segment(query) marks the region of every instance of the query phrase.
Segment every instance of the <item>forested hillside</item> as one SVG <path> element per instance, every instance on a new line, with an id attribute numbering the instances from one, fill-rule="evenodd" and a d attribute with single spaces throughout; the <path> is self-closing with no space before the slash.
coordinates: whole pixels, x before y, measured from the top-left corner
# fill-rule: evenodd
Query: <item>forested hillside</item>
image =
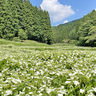
<path id="1" fill-rule="evenodd" d="M 95 43 L 96 39 L 96 11 L 94 10 L 90 13 L 89 13 L 82 18 L 77 20 L 75 20 L 71 22 L 57 26 L 54 26 L 52 27 L 54 39 L 55 42 L 63 42 L 63 40 L 68 40 L 66 39 L 71 40 L 75 40 L 79 41 L 77 43 L 77 45 L 84 46 L 96 46 L 96 41 Z"/>
<path id="2" fill-rule="evenodd" d="M 11 40 L 15 38 L 16 39 L 18 38 L 22 40 L 26 39 L 40 41 L 38 42 L 43 42 L 49 44 L 51 44 L 53 39 L 52 34 L 51 26 L 50 21 L 49 13 L 47 11 L 43 11 L 39 6 L 39 8 L 32 6 L 32 4 L 28 1 L 30 0 L 0 0 L 0 38 L 7 39 Z"/>
<path id="3" fill-rule="evenodd" d="M 78 20 L 74 20 L 74 21 L 68 23 L 57 25 L 59 26 L 54 26 L 52 27 L 54 39 L 54 42 L 58 43 L 56 42 L 60 43 L 64 40 L 68 39 L 72 39 L 76 37 L 74 36 L 76 31 L 77 30 L 75 30 L 77 26 Z"/>

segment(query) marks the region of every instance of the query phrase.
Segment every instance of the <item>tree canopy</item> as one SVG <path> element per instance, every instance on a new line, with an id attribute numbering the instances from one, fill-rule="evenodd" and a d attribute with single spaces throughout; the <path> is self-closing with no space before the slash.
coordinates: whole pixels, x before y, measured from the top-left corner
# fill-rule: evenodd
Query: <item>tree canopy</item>
<path id="1" fill-rule="evenodd" d="M 78 41 L 77 44 L 77 45 L 82 46 L 96 46 L 96 12 L 94 9 L 92 12 L 87 14 L 88 15 L 83 16 L 83 18 L 69 22 L 65 24 L 62 24 L 57 26 L 53 26 L 52 28 L 53 32 L 54 42 L 58 43 L 59 41 L 59 43 L 63 41 L 68 40 L 68 41 L 70 40 L 74 40 Z"/>
<path id="2" fill-rule="evenodd" d="M 30 0 L 0 0 L 0 38 L 2 38 L 11 40 L 15 37 L 19 37 L 23 39 L 35 40 L 37 41 L 46 43 L 51 44 L 53 41 L 53 37 L 52 33 L 50 20 L 49 13 L 47 11 L 43 10 L 39 7 L 38 9 L 37 6 L 33 6 L 29 1 Z M 22 32 L 22 37 L 21 35 Z"/>

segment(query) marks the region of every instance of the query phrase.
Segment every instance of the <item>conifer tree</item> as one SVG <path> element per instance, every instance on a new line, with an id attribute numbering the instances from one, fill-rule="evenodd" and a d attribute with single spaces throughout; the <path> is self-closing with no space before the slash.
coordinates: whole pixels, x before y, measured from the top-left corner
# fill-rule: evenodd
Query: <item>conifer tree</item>
<path id="1" fill-rule="evenodd" d="M 50 19 L 48 12 L 41 10 L 43 9 L 38 9 L 36 5 L 35 8 L 29 1 L 29 0 L 1 0 L 0 3 L 0 38 L 8 39 L 12 40 L 15 37 L 19 37 L 21 39 L 27 39 L 27 38 L 31 40 L 35 40 L 41 42 L 47 43 L 50 44 L 52 39 L 52 32 L 51 28 Z M 22 32 L 22 37 L 21 35 Z"/>
<path id="2" fill-rule="evenodd" d="M 14 36 L 14 29 L 13 24 L 12 13 L 10 9 L 11 9 L 10 5 L 9 4 L 10 1 L 7 0 L 5 4 L 5 10 L 4 23 L 5 26 L 3 34 L 3 38 L 12 40 Z"/>
<path id="3" fill-rule="evenodd" d="M 4 29 L 5 28 L 4 21 L 5 9 L 5 1 L 4 0 L 0 0 L 0 38 L 2 38 Z"/>

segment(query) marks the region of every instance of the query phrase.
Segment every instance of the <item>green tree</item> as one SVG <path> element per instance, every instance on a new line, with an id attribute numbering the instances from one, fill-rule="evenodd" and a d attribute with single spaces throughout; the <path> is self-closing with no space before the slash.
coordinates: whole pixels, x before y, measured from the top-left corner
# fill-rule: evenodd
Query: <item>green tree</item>
<path id="1" fill-rule="evenodd" d="M 5 9 L 5 1 L 4 0 L 0 0 L 0 38 L 2 38 L 3 32 L 5 27 L 4 23 L 4 19 Z"/>
<path id="2" fill-rule="evenodd" d="M 3 19 L 4 17 L 4 29 L 2 35 L 3 35 L 2 38 L 7 39 L 13 40 L 12 39 L 14 36 L 14 29 L 13 24 L 12 13 L 10 9 L 9 3 L 10 2 L 6 0 L 5 5 L 5 13 Z"/>
<path id="3" fill-rule="evenodd" d="M 47 11 L 43 11 L 42 9 L 39 8 L 39 10 L 36 5 L 35 7 L 28 1 L 30 0 L 0 0 L 0 38 L 8 39 L 12 40 L 15 36 L 16 38 L 19 37 L 21 39 L 27 39 L 27 38 L 31 40 L 35 40 L 37 41 L 46 43 L 51 44 L 52 38 L 52 33 L 50 19 L 49 15 Z"/>
<path id="4" fill-rule="evenodd" d="M 93 21 L 93 25 L 96 26 L 96 18 L 94 18 Z"/>
<path id="5" fill-rule="evenodd" d="M 89 31 L 88 36 L 84 39 L 86 39 L 86 43 L 85 41 L 86 44 L 87 42 L 88 46 L 96 46 L 96 26 L 92 26 Z"/>
<path id="6" fill-rule="evenodd" d="M 27 36 L 23 29 L 19 29 L 19 34 L 18 35 L 21 40 L 26 40 L 27 38 Z"/>
<path id="7" fill-rule="evenodd" d="M 17 5 L 17 0 L 9 0 L 9 4 L 12 15 L 12 20 L 13 18 L 12 24 L 14 28 L 14 36 L 17 37 L 18 37 L 19 25 L 19 23 L 17 11 L 17 7 L 16 3 Z"/>
<path id="8" fill-rule="evenodd" d="M 77 45 L 86 46 L 87 46 L 85 42 L 86 42 L 86 38 L 85 38 L 88 34 L 89 33 L 89 29 L 93 26 L 93 21 L 91 20 L 86 21 L 85 24 L 84 22 L 80 28 L 80 29 L 78 32 L 79 43 L 78 41 Z"/>

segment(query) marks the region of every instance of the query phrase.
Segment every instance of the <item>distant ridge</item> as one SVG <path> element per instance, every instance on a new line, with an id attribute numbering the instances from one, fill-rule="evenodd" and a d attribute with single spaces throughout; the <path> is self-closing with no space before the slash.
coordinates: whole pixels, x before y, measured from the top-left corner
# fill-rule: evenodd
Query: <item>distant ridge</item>
<path id="1" fill-rule="evenodd" d="M 52 29 L 54 41 L 56 43 L 60 43 L 64 41 L 65 40 L 70 40 L 68 39 L 73 40 L 79 40 L 80 37 L 79 37 L 81 33 L 80 32 L 78 34 L 78 30 L 79 31 L 81 30 L 82 32 L 81 28 L 81 26 L 82 28 L 84 23 L 86 24 L 84 26 L 87 27 L 86 23 L 89 21 L 90 23 L 91 21 L 93 25 L 92 26 L 94 25 L 96 20 L 95 21 L 96 17 L 96 10 L 92 10 L 92 12 L 88 13 L 88 14 L 83 16 L 82 18 L 74 20 L 64 24 L 61 24 L 57 26 L 52 26 Z M 85 32 L 86 34 L 86 30 L 85 28 Z M 88 27 L 90 25 L 89 23 Z"/>

